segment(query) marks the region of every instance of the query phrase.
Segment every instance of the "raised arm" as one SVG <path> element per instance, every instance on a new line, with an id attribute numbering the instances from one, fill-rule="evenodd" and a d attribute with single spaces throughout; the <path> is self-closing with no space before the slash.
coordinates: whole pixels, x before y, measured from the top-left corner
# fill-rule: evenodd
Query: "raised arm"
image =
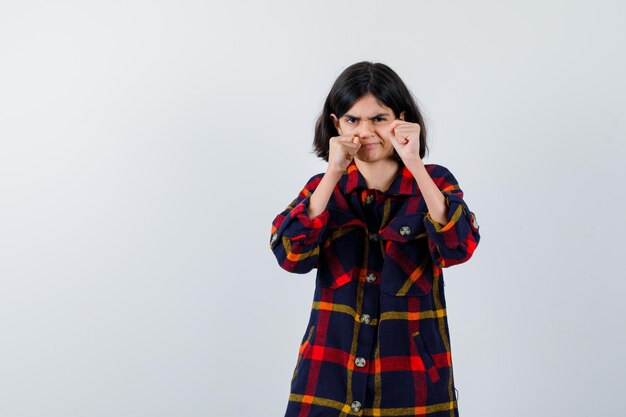
<path id="1" fill-rule="evenodd" d="M 330 214 L 327 208 L 334 189 L 361 145 L 358 138 L 351 135 L 343 135 L 330 138 L 329 147 L 328 167 L 324 174 L 317 174 L 311 178 L 293 201 L 280 213 L 273 220 L 271 229 L 270 246 L 280 266 L 287 271 L 301 274 L 309 272 L 316 266 L 319 255 L 320 243 L 324 240 Z"/>
<path id="2" fill-rule="evenodd" d="M 465 262 L 471 258 L 480 240 L 479 227 L 474 213 L 470 211 L 457 180 L 447 168 L 436 164 L 431 173 L 431 177 L 444 196 L 444 201 L 447 208 L 445 222 L 441 224 L 428 213 L 423 217 L 428 236 L 428 242 L 431 255 L 434 261 L 442 267 L 448 267 Z"/>
<path id="3" fill-rule="evenodd" d="M 319 255 L 319 247 L 324 238 L 329 218 L 329 213 L 327 206 L 336 184 L 344 173 L 330 169 L 324 174 L 318 174 L 310 178 L 298 195 L 283 211 L 276 216 L 272 223 L 271 229 L 270 246 L 280 267 L 290 272 L 303 274 L 309 272 L 316 266 Z"/>

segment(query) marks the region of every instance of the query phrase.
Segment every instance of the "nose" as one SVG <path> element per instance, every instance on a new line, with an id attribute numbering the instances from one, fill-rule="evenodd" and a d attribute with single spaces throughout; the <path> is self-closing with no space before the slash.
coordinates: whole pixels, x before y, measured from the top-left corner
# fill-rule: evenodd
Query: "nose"
<path id="1" fill-rule="evenodd" d="M 373 121 L 369 120 L 364 120 L 366 121 L 362 121 L 359 125 L 358 132 L 361 137 L 368 137 L 373 135 L 374 130 L 373 125 Z"/>

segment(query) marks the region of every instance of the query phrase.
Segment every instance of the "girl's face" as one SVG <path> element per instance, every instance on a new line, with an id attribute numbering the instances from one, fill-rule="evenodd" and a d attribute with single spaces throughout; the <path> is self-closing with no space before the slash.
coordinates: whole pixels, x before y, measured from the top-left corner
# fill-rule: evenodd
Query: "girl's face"
<path id="1" fill-rule="evenodd" d="M 394 148 L 390 140 L 391 134 L 389 130 L 389 126 L 395 119 L 394 112 L 389 108 L 383 105 L 370 93 L 368 93 L 357 100 L 351 108 L 340 119 L 334 114 L 330 115 L 337 130 L 340 135 L 354 135 L 360 138 L 361 146 L 355 157 L 356 158 L 366 162 L 372 162 L 389 158 L 393 155 Z M 404 120 L 404 112 L 402 112 L 399 119 Z"/>

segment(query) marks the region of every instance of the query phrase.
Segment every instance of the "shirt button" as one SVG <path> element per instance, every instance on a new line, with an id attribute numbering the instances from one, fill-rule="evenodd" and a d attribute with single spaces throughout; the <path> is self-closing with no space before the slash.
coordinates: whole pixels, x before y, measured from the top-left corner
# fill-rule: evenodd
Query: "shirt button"
<path id="1" fill-rule="evenodd" d="M 374 233 L 369 233 L 369 239 L 373 241 L 378 241 L 379 239 L 378 235 Z"/>
<path id="2" fill-rule="evenodd" d="M 372 194 L 368 194 L 370 195 L 367 195 L 365 202 L 366 204 L 370 204 L 373 200 L 374 199 L 374 195 Z"/>
<path id="3" fill-rule="evenodd" d="M 362 357 L 358 357 L 355 359 L 355 363 L 357 367 L 364 367 L 366 363 L 365 359 Z"/>
<path id="4" fill-rule="evenodd" d="M 367 274 L 366 277 L 367 282 L 371 283 L 375 281 L 376 279 L 376 275 L 373 273 L 371 272 Z"/>
<path id="5" fill-rule="evenodd" d="M 360 320 L 362 323 L 369 324 L 371 320 L 371 316 L 368 314 L 362 314 L 360 318 Z"/>
<path id="6" fill-rule="evenodd" d="M 360 411 L 361 407 L 361 403 L 358 401 L 353 401 L 351 405 L 352 410 L 356 412 Z"/>
<path id="7" fill-rule="evenodd" d="M 411 230 L 409 226 L 402 226 L 400 230 L 400 235 L 405 236 L 409 235 L 411 232 Z"/>

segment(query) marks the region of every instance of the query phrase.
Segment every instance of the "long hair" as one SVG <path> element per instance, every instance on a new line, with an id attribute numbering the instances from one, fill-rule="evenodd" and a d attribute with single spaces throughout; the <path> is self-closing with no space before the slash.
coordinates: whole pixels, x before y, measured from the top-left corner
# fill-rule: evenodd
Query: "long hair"
<path id="1" fill-rule="evenodd" d="M 313 153 L 327 162 L 329 155 L 329 141 L 331 137 L 339 135 L 330 116 L 333 112 L 339 119 L 351 108 L 358 99 L 370 93 L 386 106 L 392 109 L 396 118 L 404 111 L 405 113 L 404 120 L 409 122 L 418 123 L 420 127 L 420 158 L 424 158 L 428 151 L 426 142 L 427 132 L 423 118 L 415 99 L 397 73 L 385 64 L 362 61 L 347 67 L 339 76 L 334 83 L 325 101 L 323 109 L 316 122 L 313 144 Z M 402 160 L 394 148 L 393 159 L 402 165 Z"/>

